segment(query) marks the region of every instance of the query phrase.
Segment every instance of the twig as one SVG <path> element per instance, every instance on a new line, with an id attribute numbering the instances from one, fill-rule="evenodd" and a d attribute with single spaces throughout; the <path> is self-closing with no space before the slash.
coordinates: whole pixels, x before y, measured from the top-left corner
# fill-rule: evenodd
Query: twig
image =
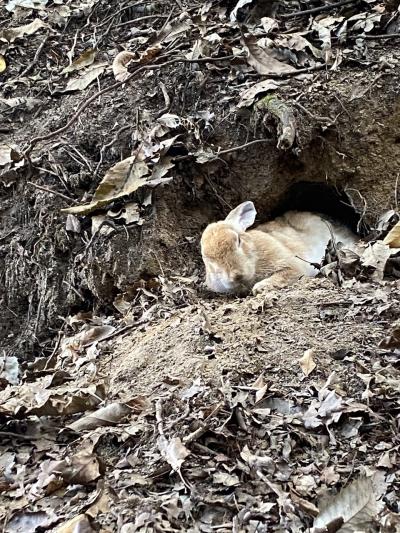
<path id="1" fill-rule="evenodd" d="M 222 150 L 215 153 L 215 159 L 210 160 L 213 161 L 220 159 L 220 161 L 225 162 L 224 160 L 219 158 L 220 155 L 228 154 L 228 153 L 240 150 L 248 147 L 254 144 L 263 143 L 273 143 L 272 139 L 258 139 L 251 141 L 239 146 L 237 146 L 227 149 Z M 194 158 L 194 154 L 186 154 L 188 155 L 177 156 L 171 159 L 175 163 Z"/>
<path id="2" fill-rule="evenodd" d="M 20 434 L 13 432 L 4 431 L 0 431 L 0 436 L 5 437 L 13 438 L 17 438 L 23 440 L 35 440 L 43 438 L 43 436 L 39 435 L 37 436 Z"/>
<path id="3" fill-rule="evenodd" d="M 0 237 L 0 243 L 3 239 L 4 240 L 9 236 L 14 233 L 18 231 L 17 228 L 14 228 L 12 229 L 4 235 Z"/>
<path id="4" fill-rule="evenodd" d="M 208 184 L 217 198 L 221 204 L 221 206 L 225 206 L 232 210 L 233 208 L 217 191 L 212 181 L 208 175 L 207 173 L 205 177 L 205 178 Z"/>
<path id="5" fill-rule="evenodd" d="M 351 120 L 353 118 L 342 102 L 339 97 L 335 94 L 334 95 L 335 99 L 338 101 L 343 110 L 348 116 Z"/>
<path id="6" fill-rule="evenodd" d="M 100 168 L 103 162 L 103 156 L 105 151 L 118 141 L 119 135 L 125 131 L 131 128 L 131 124 L 128 124 L 118 129 L 113 138 L 108 144 L 102 146 L 101 150 L 100 151 L 100 158 L 93 175 L 93 181 L 97 176 Z"/>
<path id="7" fill-rule="evenodd" d="M 63 280 L 63 284 L 67 285 L 84 303 L 86 300 L 82 294 L 71 284 L 65 280 Z"/>
<path id="8" fill-rule="evenodd" d="M 156 409 L 155 413 L 156 415 L 157 427 L 158 431 L 161 436 L 164 436 L 163 422 L 162 415 L 162 400 L 163 399 L 159 398 L 156 403 L 155 409 Z"/>
<path id="9" fill-rule="evenodd" d="M 33 68 L 37 62 L 41 52 L 42 52 L 43 48 L 47 42 L 48 36 L 46 36 L 38 48 L 31 63 L 29 64 L 19 76 L 21 78 L 25 77 Z"/>
<path id="10" fill-rule="evenodd" d="M 46 187 L 38 185 L 30 181 L 27 181 L 27 185 L 28 184 L 38 189 L 60 197 L 69 202 L 76 204 L 79 202 L 57 191 L 55 191 Z"/>
<path id="11" fill-rule="evenodd" d="M 320 270 L 321 269 L 321 265 L 317 263 L 311 262 L 301 257 L 296 255 L 295 257 L 300 260 L 306 263 L 311 266 L 316 270 Z M 332 233 L 331 231 L 331 235 L 332 237 Z"/>
<path id="12" fill-rule="evenodd" d="M 118 28 L 133 24 L 144 20 L 148 20 L 158 18 L 168 18 L 168 16 L 159 14 L 157 15 L 149 15 L 141 17 L 128 21 L 120 23 L 116 25 L 115 24 L 115 28 Z"/>
<path id="13" fill-rule="evenodd" d="M 69 60 L 69 64 L 71 65 L 73 60 L 74 53 L 77 41 L 79 31 L 77 29 L 74 38 L 73 44 L 69 52 L 66 54 Z"/>
<path id="14" fill-rule="evenodd" d="M 336 122 L 337 118 L 333 119 L 329 117 L 326 117 L 315 115 L 308 110 L 298 102 L 295 102 L 294 105 L 300 109 L 305 113 L 311 118 L 319 122 L 329 124 L 333 124 Z"/>
<path id="15" fill-rule="evenodd" d="M 393 33 L 389 34 L 385 34 L 369 35 L 364 35 L 363 38 L 369 40 L 379 39 L 394 38 L 400 38 L 400 33 Z"/>
<path id="16" fill-rule="evenodd" d="M 363 220 L 366 215 L 368 207 L 367 201 L 366 200 L 362 195 L 358 189 L 350 188 L 345 188 L 344 193 L 345 191 L 345 193 L 349 199 L 351 206 L 358 215 L 360 212 L 360 208 L 357 208 L 351 195 L 348 194 L 348 191 L 355 192 L 358 194 L 361 201 L 363 205 L 362 213 L 361 214 L 359 220 L 357 224 L 357 232 L 360 233 L 361 226 L 363 222 Z"/>
<path id="17" fill-rule="evenodd" d="M 312 14 L 331 10 L 342 6 L 360 2 L 357 0 L 343 0 L 336 3 L 334 3 L 304 10 L 300 11 L 292 12 L 294 13 L 284 14 L 280 15 L 281 18 L 286 19 L 293 18 L 297 16 Z"/>
<path id="18" fill-rule="evenodd" d="M 178 5 L 179 8 L 183 11 L 185 10 L 181 2 L 181 0 L 175 0 Z"/>
<path id="19" fill-rule="evenodd" d="M 165 105 L 159 112 L 157 116 L 157 118 L 161 117 L 164 113 L 168 112 L 169 109 L 171 105 L 171 99 L 168 93 L 165 85 L 163 82 L 159 82 L 159 85 L 163 95 L 164 99 Z"/>
<path id="20" fill-rule="evenodd" d="M 222 409 L 223 405 L 224 404 L 220 403 L 215 408 L 206 418 L 204 421 L 202 426 L 185 437 L 183 438 L 183 442 L 184 444 L 188 444 L 195 441 L 208 431 L 209 427 L 209 425 L 205 423 L 210 419 L 210 418 L 216 414 Z"/>
<path id="21" fill-rule="evenodd" d="M 107 24 L 110 20 L 115 18 L 116 17 L 121 13 L 126 10 L 136 6 L 142 4 L 142 2 L 137 2 L 132 5 L 133 4 L 126 5 L 118 10 L 117 12 L 107 16 L 102 22 L 97 25 L 97 28 L 99 28 Z"/>
<path id="22" fill-rule="evenodd" d="M 190 406 L 188 405 L 182 415 L 181 415 L 176 419 L 170 423 L 168 429 L 170 430 L 174 427 L 179 423 L 186 419 L 189 416 L 190 412 Z"/>
<path id="23" fill-rule="evenodd" d="M 223 155 L 232 152 L 240 150 L 259 143 L 271 143 L 273 139 L 258 139 L 251 141 L 242 145 L 227 149 L 219 151 L 217 155 Z"/>

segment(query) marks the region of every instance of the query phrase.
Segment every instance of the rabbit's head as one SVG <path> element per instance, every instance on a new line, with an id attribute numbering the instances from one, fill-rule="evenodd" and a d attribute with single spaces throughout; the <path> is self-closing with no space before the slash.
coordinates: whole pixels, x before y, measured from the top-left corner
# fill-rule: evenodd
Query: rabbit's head
<path id="1" fill-rule="evenodd" d="M 206 270 L 206 283 L 209 289 L 215 292 L 221 293 L 240 292 L 251 287 L 254 280 L 256 267 L 256 256 L 251 237 L 245 233 L 246 229 L 253 225 L 256 215 L 256 211 L 254 205 L 250 200 L 241 204 L 231 211 L 225 220 L 210 224 L 204 231 L 201 240 L 201 251 Z"/>

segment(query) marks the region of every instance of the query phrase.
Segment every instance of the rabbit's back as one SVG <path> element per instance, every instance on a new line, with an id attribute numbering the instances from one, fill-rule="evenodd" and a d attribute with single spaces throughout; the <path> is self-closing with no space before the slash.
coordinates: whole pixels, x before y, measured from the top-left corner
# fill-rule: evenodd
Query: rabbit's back
<path id="1" fill-rule="evenodd" d="M 319 263 L 324 255 L 327 244 L 333 235 L 336 241 L 340 241 L 347 247 L 353 248 L 357 238 L 347 227 L 325 216 L 317 213 L 307 212 L 289 211 L 283 215 L 269 222 L 258 226 L 257 230 L 266 233 L 283 246 L 294 255 L 312 263 Z"/>

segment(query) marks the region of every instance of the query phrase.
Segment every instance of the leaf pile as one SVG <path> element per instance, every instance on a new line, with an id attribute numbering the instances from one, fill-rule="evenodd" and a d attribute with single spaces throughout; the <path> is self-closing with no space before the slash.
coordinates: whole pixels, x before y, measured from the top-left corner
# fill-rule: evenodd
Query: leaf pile
<path id="1" fill-rule="evenodd" d="M 357 280 L 364 281 L 381 281 L 385 278 L 400 278 L 400 228 L 399 215 L 396 211 L 392 210 L 383 214 L 377 223 L 376 227 L 365 240 L 359 243 L 356 250 L 350 250 L 343 247 L 341 243 L 329 242 L 321 271 L 323 275 L 329 278 L 337 284 L 347 286 Z"/>
<path id="2" fill-rule="evenodd" d="M 95 532 L 102 529 L 128 531 L 165 530 L 188 531 L 304 531 L 388 531 L 399 524 L 397 464 L 399 457 L 398 425 L 400 380 L 396 348 L 382 339 L 380 358 L 336 352 L 331 358 L 347 362 L 347 372 L 353 367 L 361 387 L 345 391 L 335 371 L 322 380 L 325 371 L 317 351 L 309 349 L 298 360 L 298 378 L 286 388 L 270 364 L 260 376 L 236 372 L 210 382 L 198 377 L 185 383 L 169 374 L 163 381 L 153 383 L 153 392 L 132 396 L 127 385 L 121 397 L 109 385 L 109 377 L 104 375 L 115 335 L 126 331 L 128 323 L 140 327 L 139 320 L 135 321 L 132 308 L 121 323 L 85 312 L 67 318 L 65 334 L 51 356 L 18 366 L 16 359 L 3 361 L 1 404 L 1 469 L 0 498 L 6 532 L 21 528 L 26 532 L 42 528 L 52 531 L 71 531 L 75 523 Z M 368 320 L 377 313 L 384 313 L 382 300 L 390 296 L 390 286 L 375 291 L 366 302 L 367 291 L 342 293 L 341 313 L 348 320 Z M 197 303 L 197 318 L 205 343 L 223 347 L 218 326 Z M 158 318 L 177 305 L 165 296 L 146 310 L 140 324 L 162 322 Z M 333 319 L 327 315 L 339 302 L 321 303 L 319 311 L 325 322 Z M 226 312 L 242 314 L 241 306 L 226 305 Z M 142 303 L 155 300 L 145 290 Z M 177 319 L 167 335 L 180 326 Z M 263 320 L 255 309 L 255 320 Z"/>

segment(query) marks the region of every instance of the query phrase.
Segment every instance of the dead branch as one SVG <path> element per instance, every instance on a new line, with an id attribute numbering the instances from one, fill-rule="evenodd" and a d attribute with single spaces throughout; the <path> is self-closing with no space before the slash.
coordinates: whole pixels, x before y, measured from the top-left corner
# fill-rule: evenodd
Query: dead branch
<path id="1" fill-rule="evenodd" d="M 58 196 L 69 202 L 76 204 L 78 203 L 77 201 L 57 191 L 55 191 L 46 187 L 38 185 L 30 181 L 27 181 L 27 184 L 45 192 Z"/>
<path id="2" fill-rule="evenodd" d="M 163 405 L 162 400 L 160 397 L 156 402 L 155 410 L 156 414 L 157 427 L 159 434 L 159 435 L 164 436 L 163 420 L 162 413 Z"/>
<path id="3" fill-rule="evenodd" d="M 96 178 L 98 174 L 100 168 L 103 162 L 103 158 L 105 151 L 118 141 L 120 134 L 127 130 L 131 128 L 131 124 L 128 124 L 118 129 L 113 138 L 110 142 L 102 146 L 101 150 L 100 151 L 100 157 L 92 178 Z"/>
<path id="4" fill-rule="evenodd" d="M 22 78 L 29 74 L 38 61 L 40 55 L 47 41 L 48 37 L 49 36 L 45 36 L 45 37 L 38 48 L 31 63 L 26 67 L 20 75 L 20 78 Z"/>
<path id="5" fill-rule="evenodd" d="M 270 94 L 262 98 L 256 105 L 257 110 L 267 111 L 273 115 L 278 121 L 278 140 L 277 147 L 280 149 L 287 150 L 293 145 L 296 134 L 296 125 L 294 115 L 291 108 L 274 94 Z"/>
<path id="6" fill-rule="evenodd" d="M 337 117 L 333 118 L 316 115 L 312 113 L 298 102 L 295 102 L 294 105 L 300 109 L 307 115 L 315 121 L 329 125 L 334 124 L 336 123 Z"/>
<path id="7" fill-rule="evenodd" d="M 237 151 L 248 147 L 259 143 L 271 143 L 271 139 L 257 139 L 246 143 L 242 145 L 233 147 L 228 149 L 222 150 L 218 152 L 218 155 L 222 155 Z"/>
<path id="8" fill-rule="evenodd" d="M 135 19 L 120 23 L 116 25 L 115 24 L 115 28 L 123 27 L 128 25 L 132 25 L 135 23 L 146 20 L 162 18 L 168 18 L 168 16 L 166 15 L 158 14 L 156 15 L 149 15 L 140 17 Z"/>
<path id="9" fill-rule="evenodd" d="M 162 92 L 165 104 L 165 105 L 158 113 L 157 118 L 161 117 L 164 113 L 167 113 L 170 108 L 171 104 L 171 99 L 168 93 L 165 85 L 163 82 L 159 82 L 159 85 Z"/>
<path id="10" fill-rule="evenodd" d="M 182 440 L 185 445 L 193 442 L 199 439 L 202 435 L 208 431 L 210 427 L 207 423 L 213 416 L 219 413 L 223 406 L 223 404 L 218 404 L 209 415 L 205 419 L 200 427 L 188 435 L 185 436 Z"/>
<path id="11" fill-rule="evenodd" d="M 309 9 L 298 11 L 292 13 L 279 15 L 284 19 L 288 19 L 303 15 L 313 14 L 335 9 L 335 8 L 340 7 L 351 4 L 359 3 L 359 0 L 343 0 L 338 2 Z"/>
<path id="12" fill-rule="evenodd" d="M 383 39 L 400 38 L 400 33 L 392 33 L 388 34 L 384 34 L 368 35 L 364 35 L 363 38 L 368 40 L 372 40 L 376 39 L 378 40 Z"/>

